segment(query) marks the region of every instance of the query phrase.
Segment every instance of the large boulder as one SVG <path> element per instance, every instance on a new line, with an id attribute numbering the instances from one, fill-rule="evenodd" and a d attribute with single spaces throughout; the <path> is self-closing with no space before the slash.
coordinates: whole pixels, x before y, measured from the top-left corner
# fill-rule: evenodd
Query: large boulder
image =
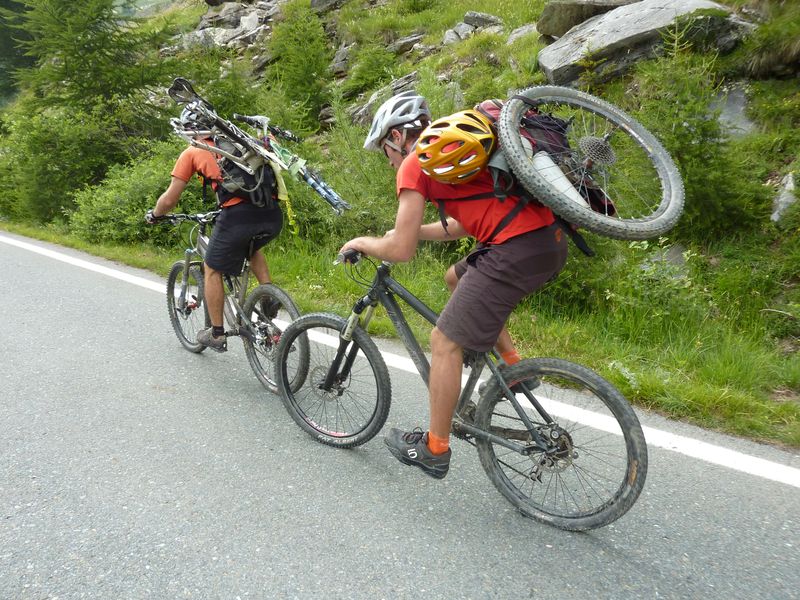
<path id="1" fill-rule="evenodd" d="M 539 66 L 551 83 L 566 85 L 573 83 L 585 69 L 587 59 L 600 65 L 602 72 L 596 74 L 599 79 L 609 79 L 626 70 L 633 62 L 659 54 L 663 47 L 662 33 L 678 21 L 695 15 L 702 25 L 704 42 L 716 46 L 724 51 L 729 51 L 748 29 L 748 25 L 732 15 L 730 9 L 710 0 L 642 0 L 594 17 L 572 28 L 558 40 L 541 51 L 538 56 Z"/>
<path id="2" fill-rule="evenodd" d="M 615 9 L 622 6 L 634 3 L 641 0 L 550 0 L 545 6 L 536 26 L 540 34 L 559 38 L 570 29 L 592 17 Z"/>

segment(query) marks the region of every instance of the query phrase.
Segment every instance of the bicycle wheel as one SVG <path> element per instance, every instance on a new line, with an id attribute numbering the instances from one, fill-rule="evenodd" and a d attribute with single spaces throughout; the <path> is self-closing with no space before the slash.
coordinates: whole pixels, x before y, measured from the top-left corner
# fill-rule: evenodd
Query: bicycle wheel
<path id="1" fill-rule="evenodd" d="M 276 360 L 281 397 L 288 412 L 300 427 L 321 443 L 333 446 L 347 448 L 362 444 L 373 438 L 383 426 L 388 415 L 391 399 L 391 387 L 387 368 L 378 348 L 365 331 L 360 328 L 354 329 L 351 343 L 346 343 L 339 337 L 347 323 L 345 319 L 332 314 L 314 313 L 299 318 L 285 330 L 279 345 Z M 307 369 L 299 387 L 294 385 L 301 379 L 297 374 L 304 366 L 298 366 L 292 347 L 299 339 L 306 339 L 309 351 Z M 325 382 L 339 350 L 342 358 L 326 389 Z"/>
<path id="2" fill-rule="evenodd" d="M 247 358 L 258 380 L 271 392 L 278 393 L 278 389 L 275 374 L 275 357 L 277 347 L 286 326 L 300 316 L 300 311 L 287 293 L 273 284 L 264 284 L 257 287 L 246 297 L 242 312 L 247 316 L 254 339 L 250 340 L 246 335 L 241 335 Z M 299 339 L 291 348 L 300 364 L 308 364 L 308 346 L 305 339 Z M 298 373 L 300 378 L 304 377 L 303 373 Z"/>
<path id="3" fill-rule="evenodd" d="M 628 402 L 611 384 L 587 368 L 561 359 L 527 359 L 503 371 L 509 386 L 523 381 L 555 421 L 547 424 L 522 394 L 516 394 L 520 404 L 540 434 L 552 444 L 552 452 L 546 453 L 536 449 L 525 455 L 486 440 L 476 439 L 482 465 L 495 487 L 525 515 L 562 529 L 578 531 L 602 527 L 624 515 L 636 501 L 645 483 L 648 462 L 646 445 L 638 419 Z M 491 378 L 476 410 L 476 426 L 518 444 L 531 443 L 531 436 L 511 403 L 501 394 L 497 381 Z"/>
<path id="4" fill-rule="evenodd" d="M 504 105 L 497 123 L 499 140 L 508 163 L 521 184 L 535 197 L 567 221 L 604 236 L 626 240 L 638 240 L 656 237 L 665 233 L 675 225 L 683 211 L 684 191 L 680 175 L 668 152 L 641 124 L 616 107 L 593 96 L 573 89 L 553 86 L 539 86 L 524 90 L 519 94 L 534 101 L 540 113 L 551 115 L 570 123 L 566 134 L 570 145 L 561 152 L 550 154 L 551 161 L 546 165 L 536 164 L 526 149 L 527 142 L 520 134 L 520 123 L 530 106 L 521 100 L 510 100 Z M 602 212 L 591 209 L 585 198 L 599 204 Z M 566 188 L 558 185 L 561 174 L 567 175 Z M 565 189 L 572 190 L 572 195 L 563 193 Z"/>
<path id="5" fill-rule="evenodd" d="M 167 280 L 166 290 L 168 311 L 171 324 L 181 344 L 190 352 L 200 353 L 207 347 L 196 342 L 196 334 L 202 329 L 210 325 L 204 302 L 204 281 L 202 263 L 196 262 L 190 263 L 187 285 L 182 306 L 179 306 L 183 280 L 184 261 L 177 261 L 171 268 Z"/>

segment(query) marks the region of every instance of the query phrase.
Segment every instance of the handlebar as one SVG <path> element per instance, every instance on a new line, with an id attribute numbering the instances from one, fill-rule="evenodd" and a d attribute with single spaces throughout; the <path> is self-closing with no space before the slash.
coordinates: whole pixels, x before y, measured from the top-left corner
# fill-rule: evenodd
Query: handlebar
<path id="1" fill-rule="evenodd" d="M 344 263 L 355 264 L 361 259 L 362 255 L 360 251 L 353 249 L 349 249 L 344 252 L 338 253 L 336 258 L 333 264 L 336 265 Z"/>
<path id="2" fill-rule="evenodd" d="M 260 128 L 269 132 L 278 137 L 294 142 L 300 142 L 301 138 L 288 130 L 269 124 L 270 118 L 260 115 L 242 115 L 235 112 L 232 116 L 233 119 L 241 122 L 256 128 Z"/>
<path id="3" fill-rule="evenodd" d="M 157 220 L 167 222 L 174 224 L 186 221 L 191 221 L 201 224 L 205 224 L 213 222 L 222 210 L 216 210 L 206 213 L 191 214 L 175 213 L 156 217 Z"/>

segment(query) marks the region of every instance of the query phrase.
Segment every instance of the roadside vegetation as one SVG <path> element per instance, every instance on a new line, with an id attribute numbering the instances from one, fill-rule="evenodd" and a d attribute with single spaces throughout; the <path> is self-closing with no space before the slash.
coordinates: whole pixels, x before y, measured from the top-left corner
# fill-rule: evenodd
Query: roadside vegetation
<path id="1" fill-rule="evenodd" d="M 346 109 L 396 78 L 417 70 L 419 91 L 429 98 L 434 114 L 445 114 L 490 97 L 506 97 L 510 89 L 544 83 L 535 58 L 543 45 L 534 33 L 507 46 L 507 35 L 481 34 L 446 51 L 415 59 L 394 56 L 385 49 L 391 40 L 420 31 L 431 46 L 470 9 L 503 17 L 507 31 L 536 20 L 545 2 L 398 0 L 364 11 L 362 0 L 345 1 L 334 23 L 311 12 L 308 1 L 290 0 L 273 32 L 269 50 L 276 60 L 259 79 L 251 71 L 251 60 L 218 50 L 160 53 L 175 34 L 192 30 L 207 8 L 201 0 L 184 0 L 143 21 L 120 20 L 116 0 L 4 0 L 0 26 L 12 28 L 25 53 L 14 65 L 14 94 L 0 112 L 0 228 L 58 242 L 164 274 L 181 249 L 180 232 L 168 226 L 147 227 L 141 217 L 168 184 L 169 172 L 182 145 L 167 125 L 178 110 L 163 92 L 174 76 L 183 75 L 223 113 L 268 113 L 276 124 L 302 132 L 307 139 L 296 148 L 354 208 L 339 218 L 305 186 L 290 181 L 292 221 L 266 251 L 277 283 L 289 291 L 303 310 L 347 311 L 359 289 L 331 262 L 342 243 L 355 235 L 381 234 L 394 225 L 393 173 L 382 156 L 361 150 L 366 128 L 352 124 Z M 634 403 L 672 417 L 758 440 L 800 448 L 800 202 L 777 225 L 769 219 L 779 181 L 798 166 L 800 151 L 800 87 L 797 73 L 775 72 L 770 66 L 799 55 L 800 10 L 791 2 L 730 0 L 727 5 L 760 9 L 766 21 L 743 47 L 728 57 L 698 50 L 677 30 L 667 37 L 667 52 L 611 83 L 583 79 L 582 87 L 626 109 L 658 136 L 674 157 L 686 184 L 687 208 L 680 224 L 665 238 L 627 244 L 586 234 L 598 256 L 587 259 L 575 249 L 563 274 L 539 294 L 526 300 L 512 316 L 511 331 L 524 355 L 555 355 L 590 365 L 616 384 Z M 447 265 L 462 256 L 464 244 L 424 244 L 413 263 L 398 266 L 398 277 L 434 307 L 444 305 L 447 295 L 442 276 Z M 729 139 L 716 118 L 716 101 L 730 83 L 745 81 L 755 132 Z M 339 42 L 358 43 L 348 79 L 337 83 L 327 69 Z M 179 206 L 182 211 L 201 209 L 201 186 L 194 182 Z M 337 125 L 322 131 L 316 117 L 323 106 L 332 106 Z M 387 320 L 377 320 L 375 332 L 389 335 Z M 425 340 L 425 323 L 414 323 Z"/>

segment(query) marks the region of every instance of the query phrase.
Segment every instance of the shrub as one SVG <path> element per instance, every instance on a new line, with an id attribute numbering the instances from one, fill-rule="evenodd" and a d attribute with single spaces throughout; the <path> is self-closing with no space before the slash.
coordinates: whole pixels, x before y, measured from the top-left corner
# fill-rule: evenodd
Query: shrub
<path id="1" fill-rule="evenodd" d="M 148 226 L 143 219 L 144 213 L 155 205 L 156 200 L 169 184 L 171 170 L 184 145 L 177 141 L 154 143 L 150 152 L 133 162 L 112 167 L 104 181 L 100 185 L 86 186 L 75 194 L 76 209 L 70 215 L 70 227 L 75 234 L 89 242 L 130 243 L 148 241 L 163 246 L 175 246 L 179 241 L 173 228 L 166 226 Z M 209 204 L 203 206 L 201 198 L 202 185 L 194 177 L 181 199 L 178 210 L 185 212 L 211 210 L 215 205 L 210 203 L 216 199 L 209 189 Z"/>
<path id="2" fill-rule="evenodd" d="M 294 0 L 284 6 L 284 20 L 275 26 L 270 42 L 270 50 L 276 60 L 270 70 L 271 81 L 278 82 L 289 100 L 301 103 L 307 106 L 307 122 L 315 121 L 320 109 L 325 102 L 326 97 L 325 92 L 331 53 L 327 46 L 324 29 L 320 20 L 307 3 Z"/>
<path id="3" fill-rule="evenodd" d="M 392 78 L 396 59 L 395 55 L 382 46 L 372 45 L 361 48 L 356 52 L 353 58 L 353 66 L 342 87 L 344 97 L 350 98 L 367 89 L 374 87 L 382 82 Z"/>
<path id="4" fill-rule="evenodd" d="M 686 204 L 684 215 L 676 229 L 677 235 L 699 239 L 711 239 L 723 233 L 756 228 L 768 213 L 768 193 L 759 182 L 751 177 L 746 157 L 733 152 L 724 135 L 713 104 L 720 92 L 715 76 L 715 62 L 713 58 L 701 57 L 688 52 L 677 53 L 638 65 L 629 93 L 621 100 L 640 121 L 660 139 L 677 164 L 685 184 Z"/>
<path id="5" fill-rule="evenodd" d="M 3 138 L 4 146 L 0 152 L 7 167 L 1 185 L 4 196 L 13 207 L 13 213 L 5 215 L 20 219 L 47 222 L 60 217 L 73 206 L 72 192 L 85 184 L 95 184 L 102 180 L 109 165 L 123 160 L 129 155 L 130 147 L 114 115 L 99 107 L 90 113 L 62 108 L 50 108 L 38 114 L 27 115 L 23 109 L 7 115 L 8 136 Z"/>

